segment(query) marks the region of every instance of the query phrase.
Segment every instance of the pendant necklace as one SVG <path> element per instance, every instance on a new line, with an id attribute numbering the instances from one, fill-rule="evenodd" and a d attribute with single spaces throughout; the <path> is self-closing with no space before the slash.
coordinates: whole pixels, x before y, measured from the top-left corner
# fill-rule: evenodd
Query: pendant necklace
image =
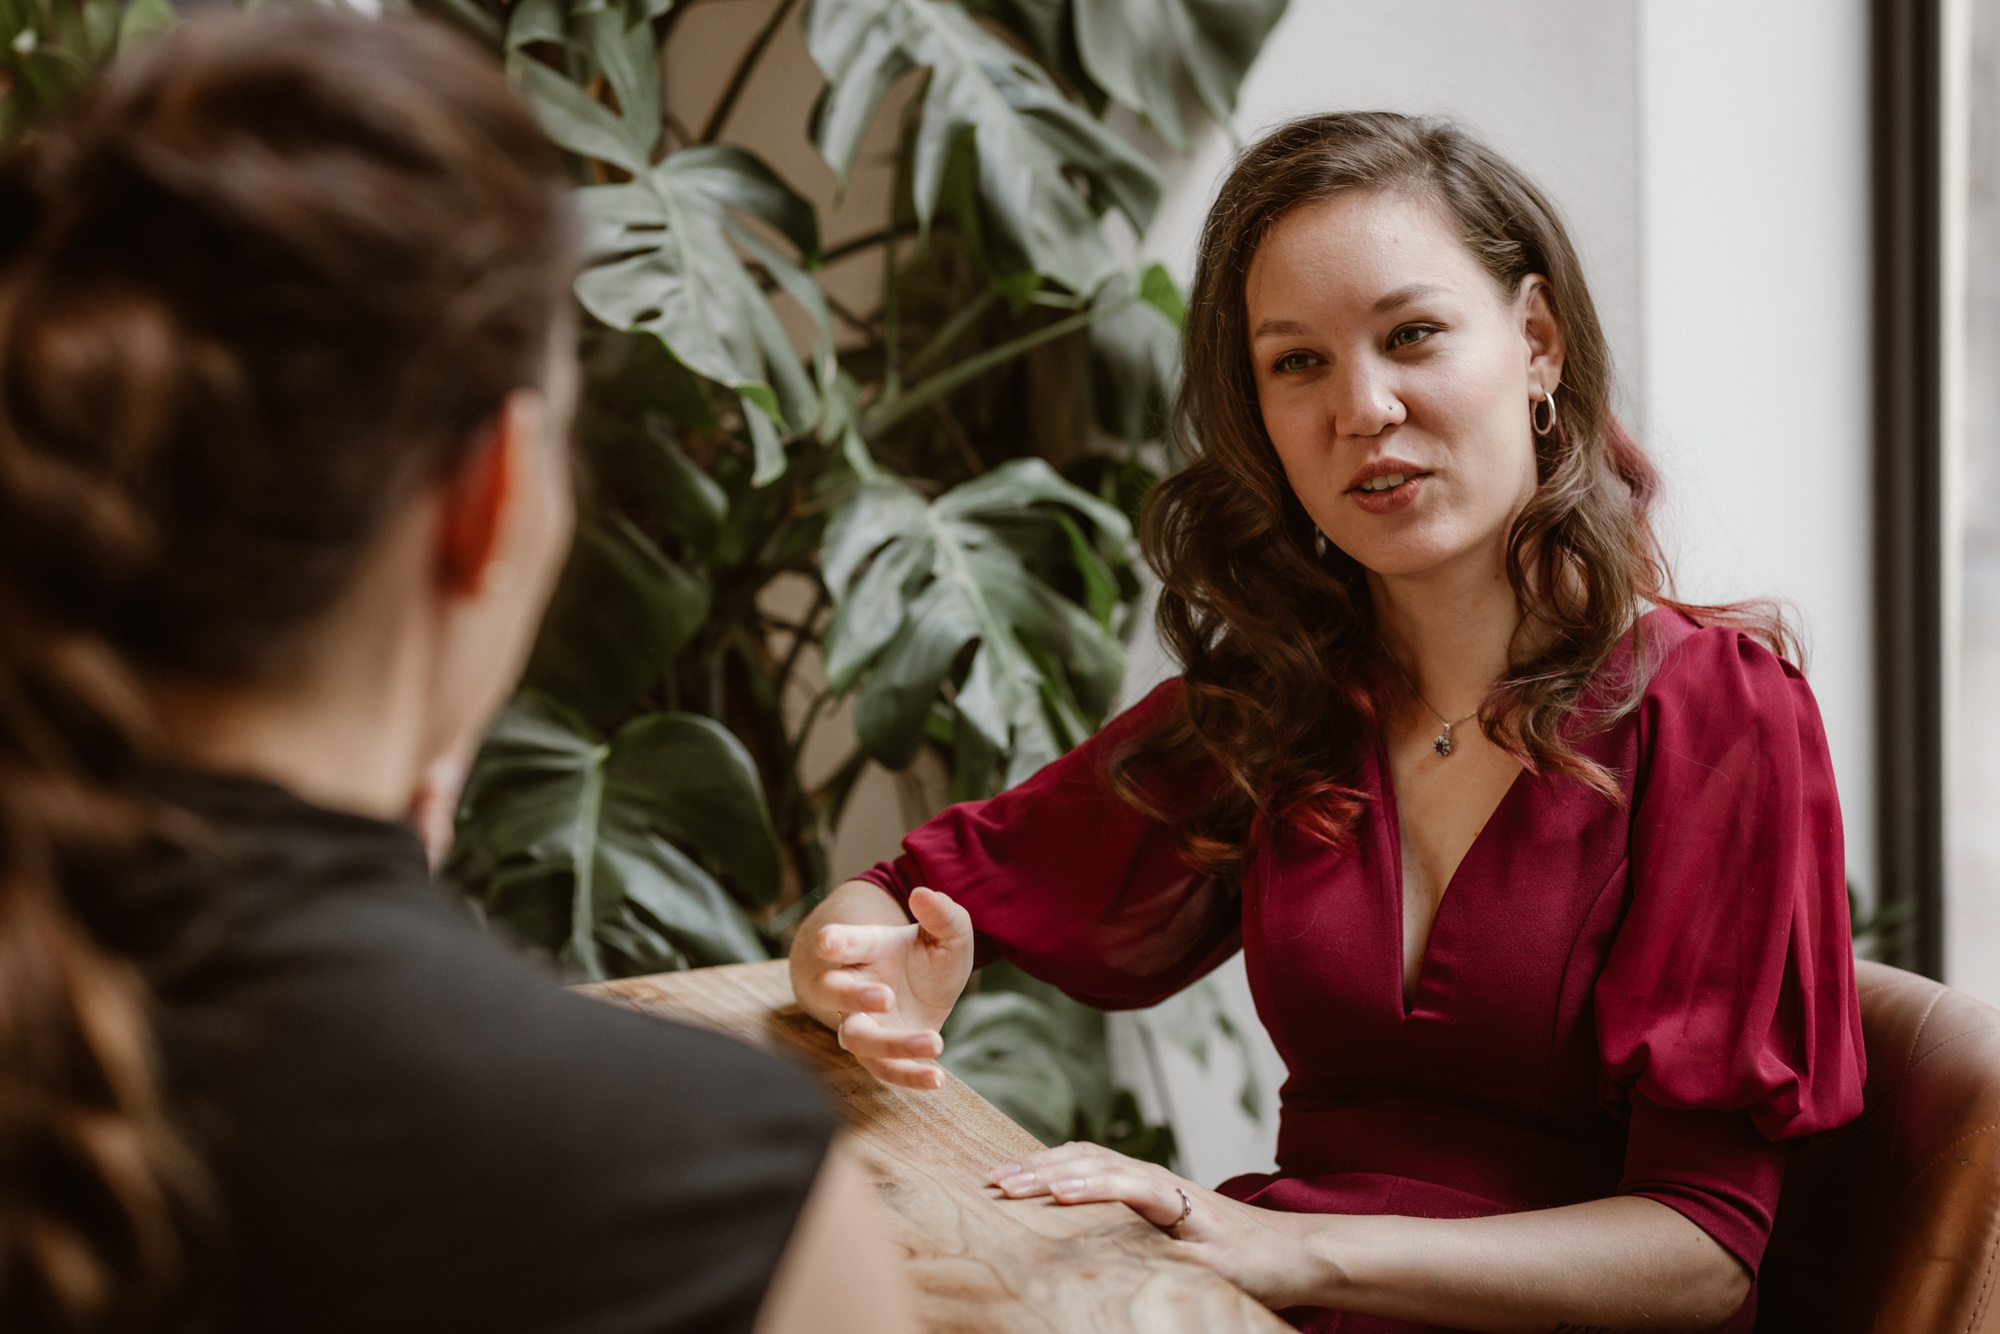
<path id="1" fill-rule="evenodd" d="M 1442 758 L 1450 756 L 1453 751 L 1452 730 L 1479 715 L 1480 710 L 1476 709 L 1455 722 L 1447 719 L 1424 699 L 1406 670 L 1390 655 L 1398 670 L 1418 702 L 1440 722 L 1442 730 L 1431 742 L 1432 749 Z"/>

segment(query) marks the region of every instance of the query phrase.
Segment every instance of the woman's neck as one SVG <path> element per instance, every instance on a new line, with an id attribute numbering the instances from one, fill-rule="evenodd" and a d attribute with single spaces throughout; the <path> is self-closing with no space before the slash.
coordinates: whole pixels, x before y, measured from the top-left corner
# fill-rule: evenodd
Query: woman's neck
<path id="1" fill-rule="evenodd" d="M 268 682 L 233 685 L 162 681 L 150 683 L 170 760 L 190 768 L 240 774 L 273 782 L 317 805 L 390 820 L 406 816 L 430 750 L 426 705 L 435 688 L 436 640 L 422 559 L 427 553 L 420 526 L 408 522 L 396 524 L 351 587 L 292 653 L 292 667 Z"/>
<path id="2" fill-rule="evenodd" d="M 1496 558 L 1454 562 L 1418 575 L 1392 576 L 1369 573 L 1378 626 L 1386 648 L 1409 676 L 1424 703 L 1454 721 L 1479 708 L 1508 667 L 1522 621 L 1522 610 L 1505 573 L 1504 559 Z"/>

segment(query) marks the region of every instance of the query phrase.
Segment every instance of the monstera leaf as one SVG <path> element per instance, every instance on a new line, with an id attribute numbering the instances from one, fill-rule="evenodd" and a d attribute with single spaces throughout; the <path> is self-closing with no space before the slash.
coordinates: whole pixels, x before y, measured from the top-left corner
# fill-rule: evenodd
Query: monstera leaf
<path id="1" fill-rule="evenodd" d="M 992 215 L 1037 271 L 1079 293 L 1092 293 L 1117 267 L 1102 235 L 1091 196 L 1068 179 L 1074 170 L 1143 231 L 1157 207 L 1162 187 L 1158 174 L 1144 157 L 1061 92 L 1041 67 L 978 24 L 955 0 L 813 0 L 805 19 L 808 48 L 829 82 L 816 113 L 814 133 L 822 154 L 844 181 L 884 93 L 901 74 L 917 65 L 930 69 L 914 149 L 912 188 L 919 221 L 929 224 L 954 146 L 969 134 L 976 149 L 980 195 Z"/>
<path id="2" fill-rule="evenodd" d="M 1096 302 L 1108 312 L 1090 326 L 1095 391 L 1093 397 L 1099 428 L 1116 437 L 1137 442 L 1159 439 L 1166 434 L 1168 414 L 1179 382 L 1180 329 L 1185 303 L 1164 267 L 1153 263 L 1137 278 L 1139 300 L 1126 300 L 1134 281 L 1122 275 L 1105 285 Z"/>
<path id="3" fill-rule="evenodd" d="M 1057 1144 L 1071 1138 L 1078 1114 L 1078 1098 L 1067 1074 L 1061 1033 L 1051 1009 L 1027 995 L 1003 991 L 968 995 L 959 1000 L 943 1029 L 945 1050 L 940 1063 L 1044 1144 Z"/>
<path id="4" fill-rule="evenodd" d="M 890 769 L 910 764 L 923 742 L 934 703 L 968 645 L 976 645 L 969 670 L 953 699 L 954 733 L 961 757 L 1003 771 L 1005 785 L 1015 784 L 1086 737 L 1113 703 L 1124 669 L 1123 647 L 1108 627 L 1111 568 L 1131 537 L 1129 523 L 1118 509 L 1062 480 L 1040 459 L 1015 460 L 928 503 L 906 484 L 878 474 L 865 482 L 829 523 L 822 571 L 837 608 L 827 635 L 828 678 L 840 690 L 861 679 L 855 718 L 862 746 Z M 1079 565 L 1091 610 L 1059 594 L 1031 568 L 1036 554 L 1056 543 Z M 1098 543 L 1088 541 L 1065 509 L 1082 514 L 1097 529 Z"/>
<path id="5" fill-rule="evenodd" d="M 774 904 L 780 891 L 780 853 L 753 762 L 739 741 L 711 718 L 669 712 L 639 717 L 606 742 L 551 703 L 528 692 L 515 701 L 490 731 L 467 784 L 459 815 L 460 838 L 446 871 L 489 920 L 522 944 L 550 957 L 572 981 L 768 958 L 747 910 Z"/>
<path id="6" fill-rule="evenodd" d="M 1084 67 L 1115 101 L 1145 115 L 1162 137 L 1178 149 L 1187 146 L 1187 132 L 1179 110 L 1182 91 L 1192 91 L 1217 123 L 1228 126 L 1235 108 L 1237 92 L 1262 44 L 1286 9 L 1286 0 L 1074 0 L 1076 41 Z"/>
<path id="7" fill-rule="evenodd" d="M 710 611 L 710 591 L 705 581 L 668 559 L 649 538 L 625 517 L 612 513 L 588 521 L 581 530 L 528 665 L 526 682 L 592 719 L 615 718 L 631 708 L 660 679 L 675 655 L 697 632 Z"/>
<path id="8" fill-rule="evenodd" d="M 650 26 L 611 8 L 564 19 L 551 0 L 536 0 L 516 13 L 509 29 L 511 72 L 553 140 L 573 152 L 622 170 L 631 180 L 579 189 L 578 202 L 590 229 L 589 266 L 576 282 L 577 297 L 592 315 L 614 328 L 655 334 L 684 366 L 737 392 L 756 456 L 755 481 L 764 485 L 785 471 L 781 433 L 809 429 L 820 413 L 817 391 L 750 264 L 754 263 L 807 313 L 815 327 L 814 359 L 823 376 L 831 376 L 832 334 L 824 293 L 800 265 L 815 262 L 820 248 L 814 208 L 752 154 L 731 145 L 698 145 L 652 162 L 659 131 L 658 56 Z M 540 42 L 580 54 L 614 92 L 620 110 L 612 110 L 563 73 L 520 49 Z M 752 218 L 793 246 L 798 260 L 784 255 Z"/>
<path id="9" fill-rule="evenodd" d="M 23 128 L 59 113 L 96 73 L 121 53 L 172 27 L 179 20 L 168 0 L 67 0 L 59 4 L 41 0 L 0 0 L 0 145 L 11 141 Z"/>

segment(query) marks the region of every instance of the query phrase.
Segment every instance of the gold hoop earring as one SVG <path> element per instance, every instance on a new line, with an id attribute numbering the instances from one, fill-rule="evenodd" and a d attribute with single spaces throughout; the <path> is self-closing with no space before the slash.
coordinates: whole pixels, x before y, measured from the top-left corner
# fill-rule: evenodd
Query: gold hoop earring
<path id="1" fill-rule="evenodd" d="M 1531 423 L 1536 435 L 1545 438 L 1553 434 L 1557 428 L 1557 410 L 1552 391 L 1545 391 L 1541 400 L 1531 405 Z M 1543 419 L 1543 408 L 1546 408 L 1546 423 Z"/>

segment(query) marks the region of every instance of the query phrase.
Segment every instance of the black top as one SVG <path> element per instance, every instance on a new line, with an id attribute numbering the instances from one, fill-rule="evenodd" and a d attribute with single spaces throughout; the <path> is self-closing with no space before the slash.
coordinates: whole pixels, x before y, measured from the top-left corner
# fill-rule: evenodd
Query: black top
<path id="1" fill-rule="evenodd" d="M 212 827 L 221 865 L 179 859 L 146 877 L 171 901 L 198 882 L 212 906 L 189 966 L 160 977 L 162 1038 L 170 1087 L 216 1181 L 229 1227 L 229 1331 L 625 1334 L 748 1330 L 835 1128 L 829 1109 L 804 1073 L 728 1039 L 571 995 L 496 944 L 430 880 L 421 844 L 411 829 L 313 807 L 272 786 L 243 779 L 175 777 L 163 793 Z"/>

